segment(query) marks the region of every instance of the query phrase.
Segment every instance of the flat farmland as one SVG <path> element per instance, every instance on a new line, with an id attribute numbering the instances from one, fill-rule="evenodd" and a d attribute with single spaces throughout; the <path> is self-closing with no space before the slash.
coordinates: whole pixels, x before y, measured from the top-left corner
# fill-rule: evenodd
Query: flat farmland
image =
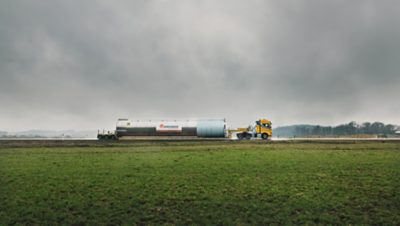
<path id="1" fill-rule="evenodd" d="M 26 145 L 0 144 L 0 225 L 20 224 L 25 225 L 117 225 L 121 224 L 146 225 L 254 225 L 277 224 L 365 224 L 400 225 L 400 141 L 345 141 L 251 142 L 206 141 L 202 142 L 183 141 L 155 142 L 150 141 L 132 142 L 111 142 L 99 143 L 92 140 L 89 145 L 79 144 L 60 145 L 32 144 Z"/>

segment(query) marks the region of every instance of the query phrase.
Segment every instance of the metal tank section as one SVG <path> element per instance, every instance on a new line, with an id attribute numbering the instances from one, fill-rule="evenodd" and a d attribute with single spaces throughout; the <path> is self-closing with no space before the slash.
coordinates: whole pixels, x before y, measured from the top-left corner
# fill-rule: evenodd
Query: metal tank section
<path id="1" fill-rule="evenodd" d="M 225 137 L 226 133 L 226 121 L 224 120 L 216 119 L 214 120 L 199 120 L 197 123 L 197 136 L 200 137 Z"/>
<path id="2" fill-rule="evenodd" d="M 155 120 L 143 121 L 139 120 L 135 121 L 126 119 L 118 119 L 116 127 L 116 134 L 118 137 L 129 136 L 187 136 L 210 137 L 225 137 L 226 129 L 226 123 L 224 119 L 192 120 Z"/>

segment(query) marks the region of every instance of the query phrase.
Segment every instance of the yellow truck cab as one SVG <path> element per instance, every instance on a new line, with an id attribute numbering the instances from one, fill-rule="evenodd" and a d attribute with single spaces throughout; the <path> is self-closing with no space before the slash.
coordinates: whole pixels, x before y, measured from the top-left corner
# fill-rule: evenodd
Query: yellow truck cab
<path id="1" fill-rule="evenodd" d="M 236 133 L 236 135 L 239 140 L 246 139 L 257 138 L 261 138 L 264 140 L 268 140 L 268 138 L 272 137 L 272 124 L 270 120 L 266 119 L 260 119 L 256 121 L 254 126 L 250 126 L 247 128 L 239 128 L 231 132 Z"/>

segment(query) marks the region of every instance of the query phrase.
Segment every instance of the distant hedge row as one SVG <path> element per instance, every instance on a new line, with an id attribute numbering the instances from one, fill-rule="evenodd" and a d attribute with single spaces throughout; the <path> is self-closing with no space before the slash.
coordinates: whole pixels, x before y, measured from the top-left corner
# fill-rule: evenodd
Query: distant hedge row
<path id="1" fill-rule="evenodd" d="M 359 124 L 353 121 L 351 123 L 334 126 L 306 125 L 295 125 L 291 126 L 279 127 L 274 129 L 274 136 L 291 137 L 300 136 L 337 136 L 344 135 L 367 134 L 383 134 L 387 135 L 396 133 L 396 131 L 400 129 L 398 126 L 391 124 L 385 124 L 381 122 L 373 122 L 375 123 L 366 122 Z"/>

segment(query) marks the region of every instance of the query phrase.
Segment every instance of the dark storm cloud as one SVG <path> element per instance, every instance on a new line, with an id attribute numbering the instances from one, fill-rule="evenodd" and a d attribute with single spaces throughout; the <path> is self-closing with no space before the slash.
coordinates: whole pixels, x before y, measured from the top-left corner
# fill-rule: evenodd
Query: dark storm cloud
<path id="1" fill-rule="evenodd" d="M 9 1 L 0 2 L 0 129 L 49 128 L 78 129 L 111 127 L 117 117 L 144 118 L 227 117 L 232 125 L 242 125 L 265 115 L 278 125 L 294 123 L 313 123 L 332 124 L 355 120 L 381 120 L 387 122 L 400 123 L 398 116 L 400 106 L 396 101 L 400 84 L 400 20 L 399 16 L 400 4 L 396 1 L 173 1 L 99 1 L 93 2 L 71 1 Z"/>

